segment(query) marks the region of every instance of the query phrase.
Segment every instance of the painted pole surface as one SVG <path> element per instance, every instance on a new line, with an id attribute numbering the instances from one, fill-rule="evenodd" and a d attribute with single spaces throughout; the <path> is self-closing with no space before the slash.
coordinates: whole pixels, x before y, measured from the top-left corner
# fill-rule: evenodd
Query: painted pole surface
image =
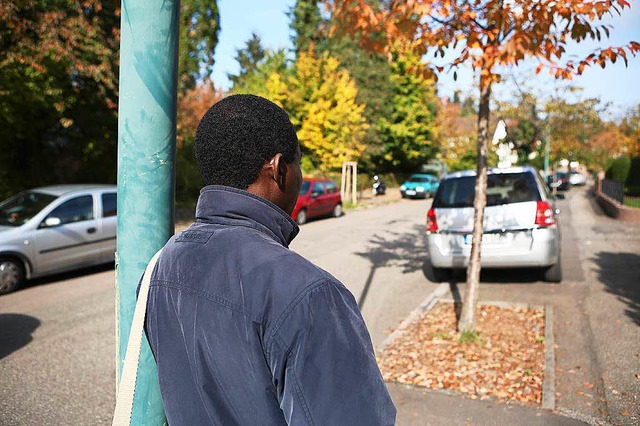
<path id="1" fill-rule="evenodd" d="M 180 0 L 122 0 L 118 139 L 118 223 L 116 269 L 116 375 L 119 382 L 136 301 L 136 288 L 146 265 L 156 251 L 162 247 L 174 232 L 175 148 L 178 37 Z M 160 396 L 155 362 L 145 337 L 142 345 L 132 417 L 132 425 L 161 425 L 166 423 Z"/>

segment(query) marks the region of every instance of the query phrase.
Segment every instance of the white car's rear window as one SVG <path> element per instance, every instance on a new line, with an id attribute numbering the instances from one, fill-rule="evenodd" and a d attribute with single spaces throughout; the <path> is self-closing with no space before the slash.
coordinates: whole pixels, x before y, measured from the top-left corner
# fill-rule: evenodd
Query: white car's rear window
<path id="1" fill-rule="evenodd" d="M 537 201 L 541 199 L 534 176 L 530 173 L 525 172 L 521 173 L 505 173 L 489 174 L 487 182 L 487 206 L 492 206 L 513 203 L 533 201 Z M 433 203 L 433 207 L 438 208 L 472 207 L 475 196 L 475 176 L 464 176 L 466 177 L 449 178 L 442 181 L 439 190 Z"/>

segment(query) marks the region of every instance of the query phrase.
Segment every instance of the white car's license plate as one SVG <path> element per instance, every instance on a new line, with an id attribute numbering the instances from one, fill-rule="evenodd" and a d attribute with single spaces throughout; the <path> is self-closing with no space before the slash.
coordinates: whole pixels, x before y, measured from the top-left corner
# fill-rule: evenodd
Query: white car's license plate
<path id="1" fill-rule="evenodd" d="M 482 244 L 497 244 L 504 243 L 508 241 L 507 235 L 505 234 L 491 233 L 493 234 L 484 234 L 482 238 Z M 472 234 L 468 234 L 464 236 L 464 241 L 466 245 L 470 245 L 472 242 Z"/>

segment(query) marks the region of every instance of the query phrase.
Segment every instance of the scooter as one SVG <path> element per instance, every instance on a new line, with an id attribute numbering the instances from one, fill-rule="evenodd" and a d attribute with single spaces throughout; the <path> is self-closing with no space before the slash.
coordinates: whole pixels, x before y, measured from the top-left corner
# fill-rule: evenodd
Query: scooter
<path id="1" fill-rule="evenodd" d="M 376 174 L 373 178 L 374 181 L 372 187 L 372 195 L 376 196 L 377 195 L 381 195 L 385 194 L 386 190 L 386 186 L 383 181 Z"/>

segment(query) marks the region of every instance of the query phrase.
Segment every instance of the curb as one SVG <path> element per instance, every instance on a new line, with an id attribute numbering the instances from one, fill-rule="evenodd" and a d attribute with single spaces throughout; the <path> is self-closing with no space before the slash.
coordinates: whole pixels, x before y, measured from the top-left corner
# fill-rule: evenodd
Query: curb
<path id="1" fill-rule="evenodd" d="M 544 409 L 555 410 L 555 352 L 554 354 L 555 339 L 553 333 L 553 307 L 549 305 L 545 305 L 545 363 L 542 396 L 542 408 Z"/>
<path id="2" fill-rule="evenodd" d="M 385 339 L 379 346 L 377 350 L 380 351 L 384 350 L 390 343 L 405 332 L 406 328 L 418 319 L 423 314 L 429 311 L 442 297 L 449 289 L 448 283 L 442 283 L 415 309 L 411 312 L 393 332 L 388 336 Z"/>
<path id="3" fill-rule="evenodd" d="M 545 328 L 544 332 L 545 344 L 544 366 L 542 390 L 541 408 L 547 410 L 555 411 L 555 353 L 554 351 L 555 341 L 553 333 L 553 307 L 550 305 L 535 305 L 524 303 L 516 303 L 500 301 L 480 301 L 477 305 L 493 306 L 505 308 L 517 308 L 543 310 L 545 317 Z M 448 299 L 443 299 L 444 294 L 448 291 L 449 287 L 448 283 L 442 283 L 415 309 L 405 318 L 402 322 L 381 344 L 376 351 L 382 351 L 394 340 L 403 334 L 409 326 L 425 313 L 429 311 L 439 301 L 446 303 L 459 303 L 460 300 Z M 465 396 L 454 391 L 432 389 L 428 389 L 431 391 L 442 392 L 452 395 Z"/>

